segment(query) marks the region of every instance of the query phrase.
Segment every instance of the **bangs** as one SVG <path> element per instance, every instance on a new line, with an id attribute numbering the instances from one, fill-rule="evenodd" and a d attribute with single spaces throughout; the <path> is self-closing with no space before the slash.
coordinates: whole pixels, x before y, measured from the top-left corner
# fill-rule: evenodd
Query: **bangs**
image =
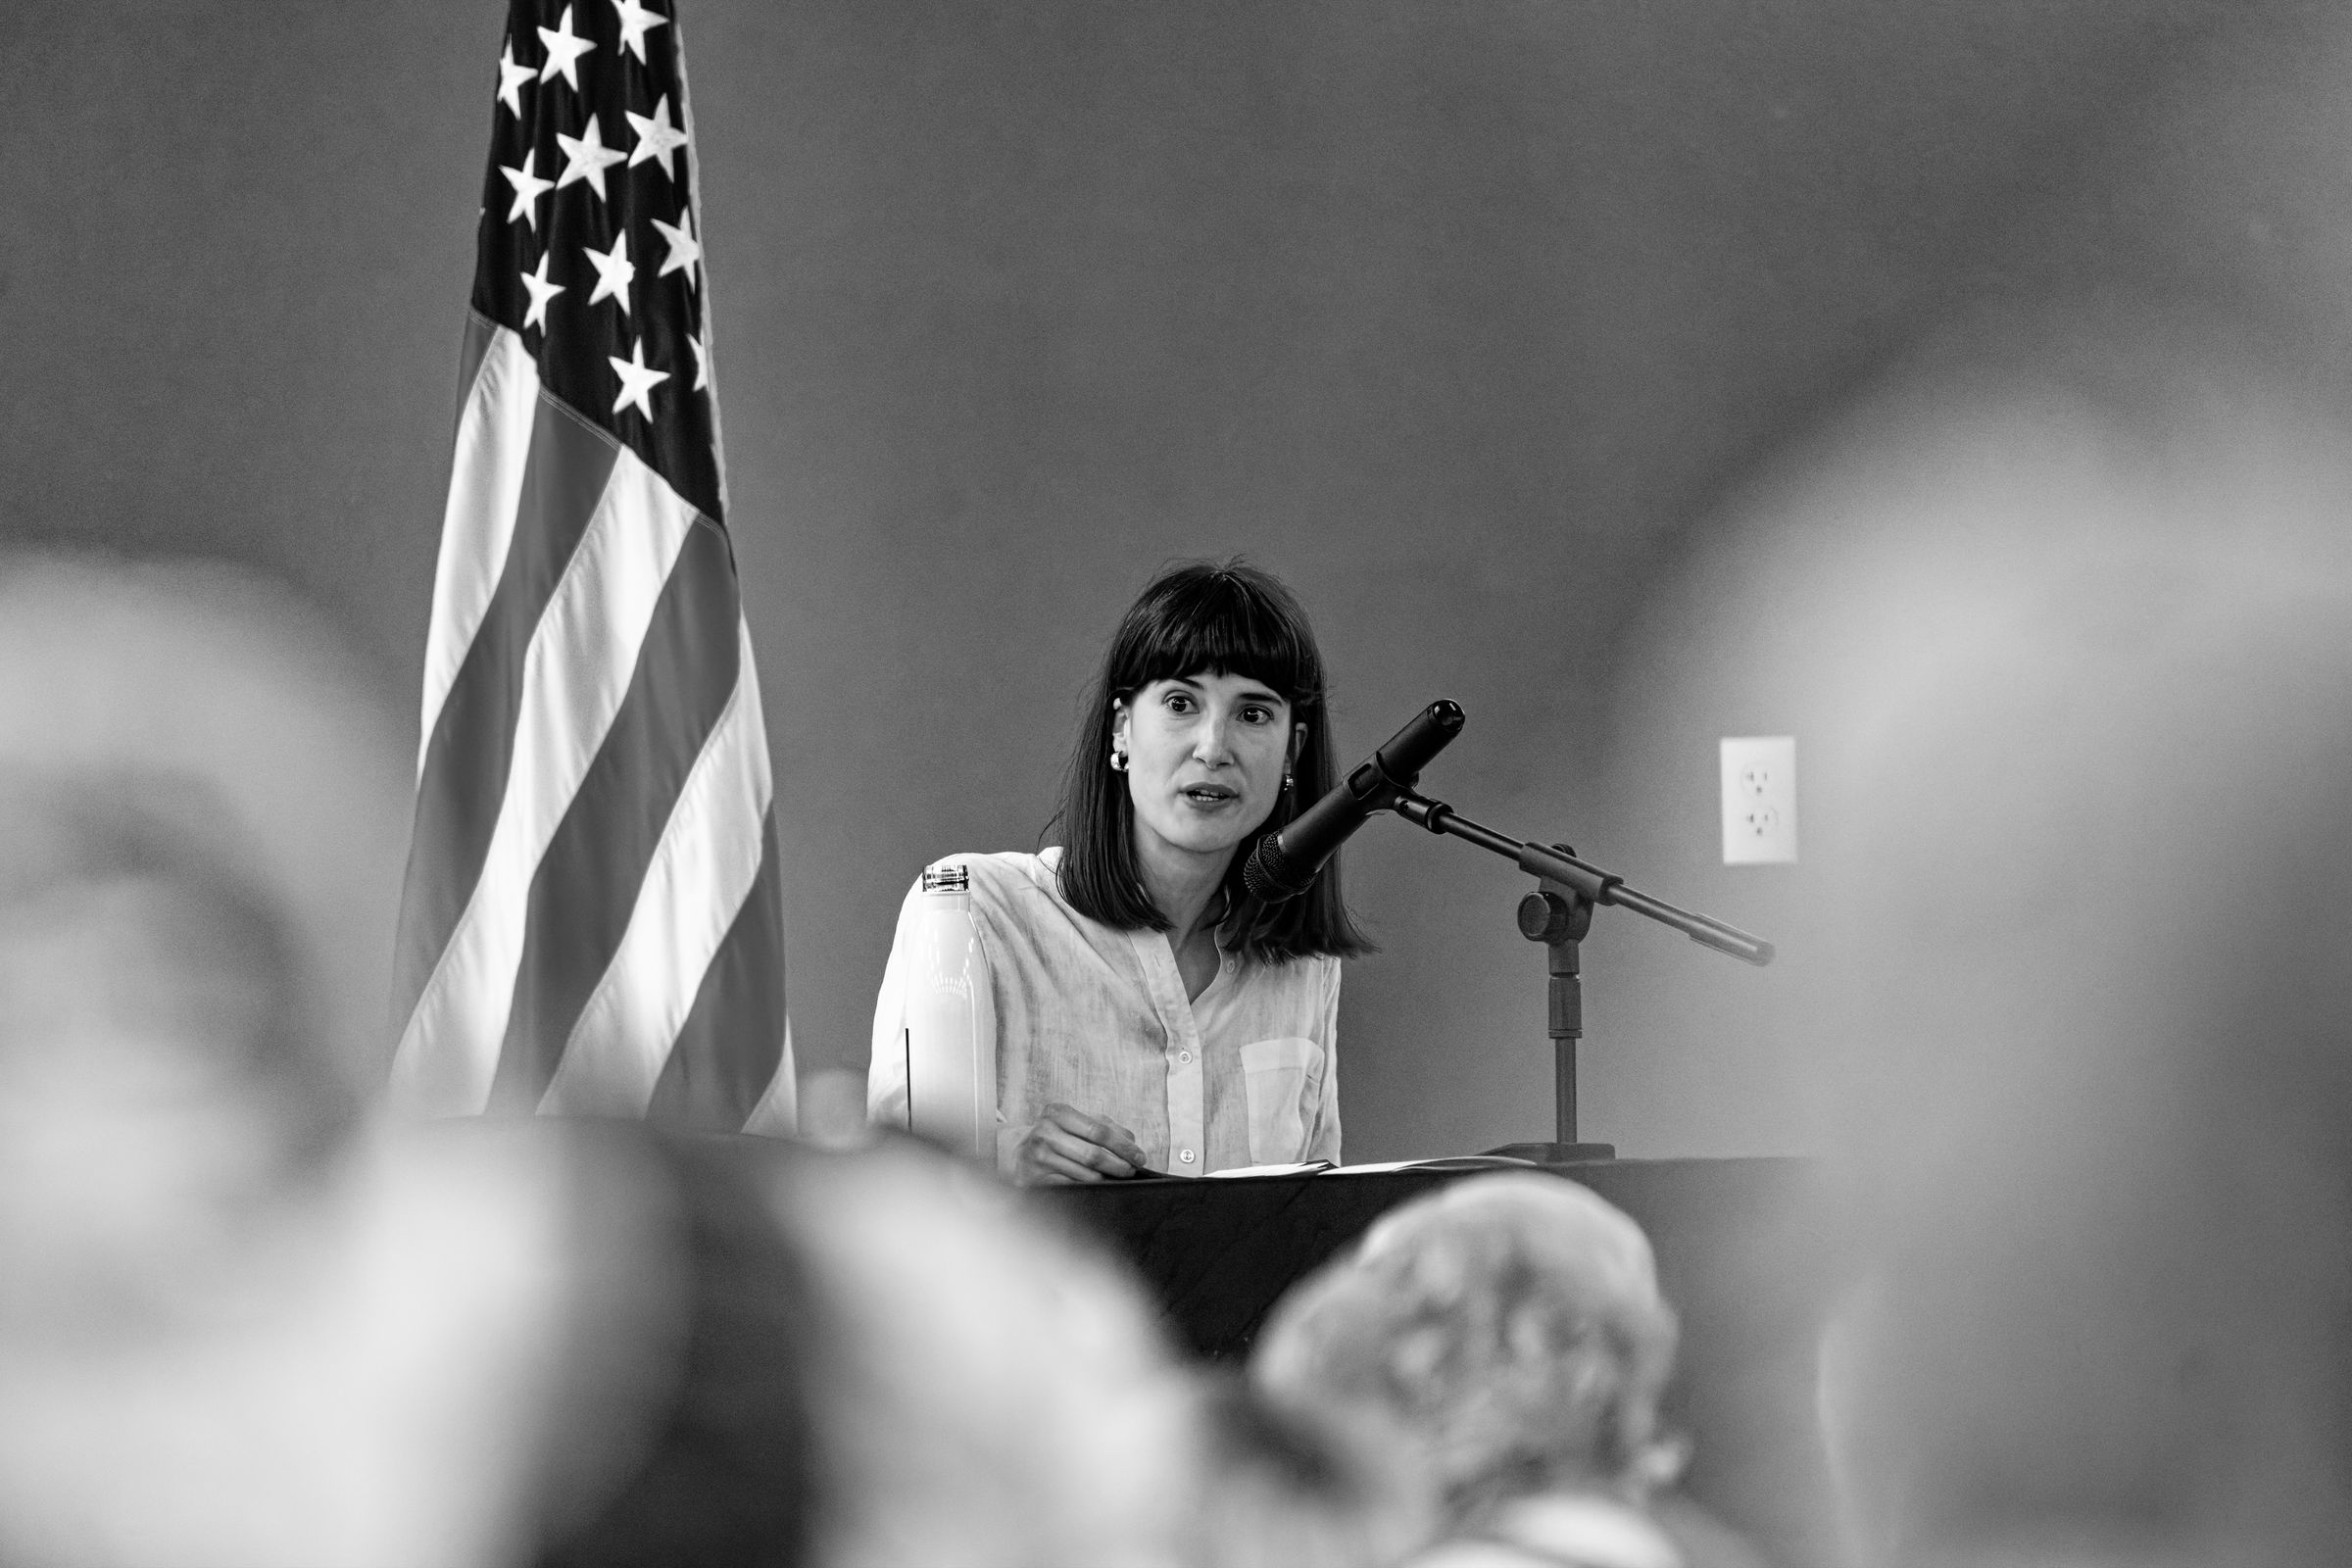
<path id="1" fill-rule="evenodd" d="M 1281 586 L 1245 567 L 1175 572 L 1134 609 L 1110 680 L 1115 693 L 1124 695 L 1155 681 L 1213 673 L 1239 676 L 1260 682 L 1296 707 L 1320 701 L 1323 674 L 1301 612 Z"/>

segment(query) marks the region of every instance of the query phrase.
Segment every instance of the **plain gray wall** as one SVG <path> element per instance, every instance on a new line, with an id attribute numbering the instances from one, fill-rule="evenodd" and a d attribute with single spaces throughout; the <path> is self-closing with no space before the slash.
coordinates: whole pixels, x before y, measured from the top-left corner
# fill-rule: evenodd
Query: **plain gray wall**
<path id="1" fill-rule="evenodd" d="M 2262 84 L 2244 74 L 2323 8 L 1899 0 L 1478 5 L 700 3 L 686 13 L 735 538 L 763 680 L 785 853 L 790 1002 L 804 1068 L 858 1067 L 895 905 L 916 866 L 947 851 L 1030 847 L 1050 812 L 1081 688 L 1115 615 L 1162 561 L 1241 551 L 1293 581 L 1315 613 L 1337 680 L 1337 744 L 1350 760 L 1433 696 L 1463 702 L 1471 724 L 1425 784 L 1503 829 L 1563 838 L 1653 892 L 1769 931 L 1797 875 L 1714 865 L 1713 737 L 1786 724 L 1767 701 L 1663 713 L 1667 689 L 1627 664 L 1630 632 L 1751 474 L 1986 301 L 2153 278 L 2233 299 L 2252 289 L 2221 241 L 2211 266 L 2161 256 L 2168 213 L 2213 211 L 2263 160 L 2174 170 L 2167 149 Z M 455 365 L 504 8 L 446 0 L 381 6 L 92 2 L 0 13 L 0 187 L 7 535 L 239 557 L 283 575 L 340 616 L 413 713 L 447 463 Z M 1343 1081 L 1351 1158 L 1401 1157 L 1549 1134 L 1541 954 L 1514 933 L 1518 873 L 1479 853 L 1384 822 L 1350 848 L 1351 894 L 1387 950 L 1348 975 Z M 1806 1148 L 1806 1126 L 1774 1086 L 1802 1040 L 1775 981 L 1618 916 L 1589 942 L 1589 1131 L 1643 1155 Z M 2327 150 L 2287 137 L 2294 214 L 2342 200 Z M 1614 766 L 1617 738 L 1639 736 L 1640 767 Z"/>

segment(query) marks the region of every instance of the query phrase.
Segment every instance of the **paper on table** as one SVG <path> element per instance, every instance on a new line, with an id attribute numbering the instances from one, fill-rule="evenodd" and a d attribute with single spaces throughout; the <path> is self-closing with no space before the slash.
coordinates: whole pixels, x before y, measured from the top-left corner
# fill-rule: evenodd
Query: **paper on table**
<path id="1" fill-rule="evenodd" d="M 1215 1178 L 1238 1178 L 1315 1174 L 1371 1174 L 1409 1170 L 1454 1170 L 1534 1168 L 1534 1162 L 1512 1155 L 1470 1154 L 1336 1166 L 1321 1160 L 1293 1163 L 1274 1163 L 1215 1170 L 1205 1174 Z"/>
<path id="2" fill-rule="evenodd" d="M 1517 1156 L 1475 1154 L 1377 1162 L 1330 1167 L 1331 1174 L 1372 1174 L 1417 1169 L 1494 1169 L 1534 1168 L 1534 1162 Z"/>

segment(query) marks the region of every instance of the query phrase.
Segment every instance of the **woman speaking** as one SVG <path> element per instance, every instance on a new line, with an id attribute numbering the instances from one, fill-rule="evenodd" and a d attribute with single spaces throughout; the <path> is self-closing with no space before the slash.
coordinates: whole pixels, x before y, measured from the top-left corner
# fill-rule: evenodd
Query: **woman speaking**
<path id="1" fill-rule="evenodd" d="M 999 1166 L 1020 1183 L 1099 1181 L 1147 1169 L 1189 1176 L 1233 1166 L 1339 1157 L 1335 1041 L 1341 959 L 1369 950 L 1343 905 L 1336 857 L 1305 894 L 1267 907 L 1248 899 L 1242 876 L 1248 847 L 1317 800 L 1336 782 L 1321 659 L 1302 607 L 1273 576 L 1237 563 L 1181 564 L 1152 580 L 1121 621 L 1093 689 L 1065 779 L 1060 845 L 1042 852 L 948 857 L 967 870 L 973 925 L 989 967 L 997 1040 Z M 877 1004 L 867 1104 L 873 1121 L 905 1124 L 907 1077 L 900 1034 L 921 882 L 904 905 Z"/>

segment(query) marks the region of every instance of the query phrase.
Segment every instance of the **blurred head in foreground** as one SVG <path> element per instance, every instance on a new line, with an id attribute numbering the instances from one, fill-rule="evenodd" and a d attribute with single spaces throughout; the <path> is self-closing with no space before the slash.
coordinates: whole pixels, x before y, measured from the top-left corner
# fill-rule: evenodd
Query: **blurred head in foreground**
<path id="1" fill-rule="evenodd" d="M 773 1194 L 778 1213 L 806 1259 L 832 1332 L 812 1354 L 823 1499 L 816 1561 L 844 1568 L 924 1564 L 950 1568 L 1080 1568 L 1165 1564 L 1182 1519 L 1193 1419 L 1186 1391 L 1137 1286 L 1093 1251 L 1041 1225 L 1011 1190 L 906 1141 L 859 1155 L 807 1157 Z"/>
<path id="2" fill-rule="evenodd" d="M 381 1063 L 382 979 L 405 814 L 405 772 L 378 696 L 310 611 L 270 586 L 219 567 L 0 554 L 0 1327 L 14 1336 L 111 1319 L 135 1301 L 159 1307 L 258 1209 L 343 1146 Z"/>
<path id="3" fill-rule="evenodd" d="M 1867 1276 L 1834 1325 L 1825 1355 L 1825 1418 L 1852 1504 L 1856 1561 L 1902 1565 L 2352 1562 L 2352 576 L 2342 433 L 2300 397 L 2205 341 L 2132 356 L 2087 351 L 2073 372 L 1958 388 L 1890 405 L 1762 508 L 1713 581 L 1741 584 L 1723 658 L 1772 669 L 1768 695 L 1810 736 L 1806 920 L 1789 977 L 1807 974 L 1812 1074 Z"/>
<path id="4" fill-rule="evenodd" d="M 1932 741 L 1914 719 L 1883 732 L 1844 894 L 1857 914 L 1850 1022 L 1877 1057 L 1851 1084 L 1857 1206 L 1877 1271 L 1838 1327 L 1846 1455 L 1865 1493 L 1866 1537 L 1921 1562 L 2004 1561 L 2012 1554 L 2102 1550 L 2115 1559 L 2344 1562 L 2350 1554 L 2352 1279 L 2342 1239 L 2351 1232 L 2352 928 L 2344 899 L 2352 772 L 2352 594 L 2320 572 L 2286 571 L 2253 539 L 2232 550 L 2156 530 L 2095 554 L 2042 550 L 1995 640 L 1942 650 L 1953 664 L 1923 672 L 1915 713 L 1940 716 Z M 1972 793 L 1936 777 L 1953 752 L 1991 759 Z M 2017 677 L 2004 693 L 1976 673 L 1989 664 Z"/>
<path id="5" fill-rule="evenodd" d="M 553 1192 L 493 1158 L 484 1169 L 389 1174 L 371 1149 L 362 1109 L 382 1068 L 384 971 L 406 813 L 406 763 L 379 696 L 314 613 L 270 586 L 219 566 L 19 555 L 0 559 L 0 1560 L 51 1563 L 467 1562 L 522 1529 L 514 1499 L 533 1491 L 538 1411 L 558 1385 L 555 1290 L 585 1283 L 568 1262 Z"/>
<path id="6" fill-rule="evenodd" d="M 1258 1343 L 1251 1374 L 1277 1400 L 1387 1422 L 1413 1446 L 1441 1493 L 1450 1521 L 1464 1524 L 1512 1498 L 1554 1490 L 1594 1490 L 1635 1498 L 1647 1490 L 1660 1466 L 1656 1406 L 1670 1372 L 1677 1334 L 1675 1314 L 1659 1295 L 1649 1244 L 1632 1220 L 1582 1186 L 1547 1176 L 1514 1173 L 1456 1181 L 1381 1218 L 1354 1250 L 1311 1276 L 1279 1305 Z"/>

